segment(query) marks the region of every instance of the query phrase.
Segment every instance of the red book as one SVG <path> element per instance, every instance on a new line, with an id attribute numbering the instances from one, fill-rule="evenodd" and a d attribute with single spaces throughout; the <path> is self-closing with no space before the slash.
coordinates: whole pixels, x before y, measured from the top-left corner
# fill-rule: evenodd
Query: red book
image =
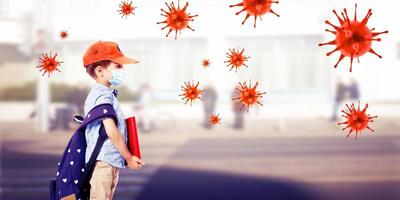
<path id="1" fill-rule="evenodd" d="M 130 117 L 125 119 L 126 121 L 127 130 L 128 138 L 128 143 L 127 141 L 129 151 L 134 155 L 141 159 L 140 149 L 139 145 L 137 129 L 136 124 L 135 117 Z"/>

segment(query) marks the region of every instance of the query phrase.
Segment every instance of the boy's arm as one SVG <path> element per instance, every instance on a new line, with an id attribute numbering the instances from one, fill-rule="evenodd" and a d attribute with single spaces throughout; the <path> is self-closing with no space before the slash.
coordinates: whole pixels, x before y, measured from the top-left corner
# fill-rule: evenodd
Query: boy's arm
<path id="1" fill-rule="evenodd" d="M 134 165 L 136 162 L 140 165 L 142 165 L 142 161 L 134 156 L 130 153 L 124 140 L 122 136 L 113 119 L 109 118 L 106 118 L 102 120 L 106 131 L 106 133 L 109 138 L 111 142 L 118 150 L 122 156 L 127 162 L 129 167 L 131 168 L 133 163 Z M 132 166 L 137 169 L 137 166 Z"/>

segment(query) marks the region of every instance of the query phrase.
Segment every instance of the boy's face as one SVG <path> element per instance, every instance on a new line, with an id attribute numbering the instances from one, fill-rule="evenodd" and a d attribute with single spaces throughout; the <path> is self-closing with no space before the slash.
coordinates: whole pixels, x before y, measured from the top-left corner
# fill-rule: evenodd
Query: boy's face
<path id="1" fill-rule="evenodd" d="M 112 71 L 114 70 L 123 69 L 123 65 L 117 63 L 111 62 L 109 66 L 107 68 L 100 66 L 96 67 L 95 71 L 97 78 L 96 80 L 106 83 L 108 83 L 108 79 L 109 81 L 112 77 Z"/>

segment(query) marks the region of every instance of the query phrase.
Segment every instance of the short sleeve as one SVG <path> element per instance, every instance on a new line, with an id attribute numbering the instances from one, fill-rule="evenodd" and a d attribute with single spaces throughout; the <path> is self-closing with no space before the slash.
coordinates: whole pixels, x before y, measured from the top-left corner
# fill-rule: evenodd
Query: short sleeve
<path id="1" fill-rule="evenodd" d="M 97 98 L 95 102 L 95 106 L 102 104 L 108 103 L 106 104 L 113 104 L 113 97 L 112 95 L 114 94 L 103 94 Z"/>

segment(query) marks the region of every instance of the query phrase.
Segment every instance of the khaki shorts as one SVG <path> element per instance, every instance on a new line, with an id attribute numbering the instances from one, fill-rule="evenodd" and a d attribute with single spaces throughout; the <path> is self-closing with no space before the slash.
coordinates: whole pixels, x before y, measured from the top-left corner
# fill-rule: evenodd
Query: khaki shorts
<path id="1" fill-rule="evenodd" d="M 119 169 L 115 167 L 114 167 L 107 163 L 102 161 L 96 161 L 95 166 L 90 182 L 91 186 L 90 193 L 90 200 L 112 200 L 113 198 L 117 183 L 118 183 L 119 175 Z"/>

